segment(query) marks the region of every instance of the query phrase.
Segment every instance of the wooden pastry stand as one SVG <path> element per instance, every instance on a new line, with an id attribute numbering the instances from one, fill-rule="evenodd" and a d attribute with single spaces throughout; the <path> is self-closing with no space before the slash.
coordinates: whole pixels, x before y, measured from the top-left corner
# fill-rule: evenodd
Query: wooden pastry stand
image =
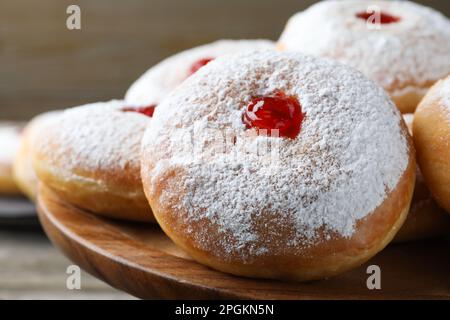
<path id="1" fill-rule="evenodd" d="M 39 197 L 39 217 L 48 236 L 70 259 L 96 277 L 119 289 L 141 298 L 196 299 L 438 299 L 450 299 L 450 240 L 443 239 L 390 246 L 361 267 L 331 279 L 306 283 L 298 283 L 250 279 L 229 275 L 213 270 L 194 261 L 172 243 L 157 226 L 120 222 L 97 217 L 64 203 L 50 191 L 42 188 Z M 368 266 L 376 264 L 381 268 L 381 290 L 368 290 L 366 283 L 369 276 L 366 271 Z"/>

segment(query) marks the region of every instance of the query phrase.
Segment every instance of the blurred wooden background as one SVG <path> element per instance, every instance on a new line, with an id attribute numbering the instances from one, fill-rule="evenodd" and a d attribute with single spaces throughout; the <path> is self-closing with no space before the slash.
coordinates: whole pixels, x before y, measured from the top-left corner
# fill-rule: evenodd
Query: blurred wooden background
<path id="1" fill-rule="evenodd" d="M 264 38 L 277 39 L 287 19 L 294 13 L 305 8 L 315 1 L 283 0 L 103 0 L 69 1 L 65 0 L 0 0 L 0 118 L 24 119 L 46 110 L 62 108 L 100 100 L 122 97 L 130 83 L 149 67 L 163 58 L 180 50 L 222 38 Z M 81 6 L 82 30 L 69 31 L 66 27 L 66 9 L 71 3 Z M 435 0 L 429 1 L 416 1 L 426 3 L 450 16 L 450 1 Z"/>

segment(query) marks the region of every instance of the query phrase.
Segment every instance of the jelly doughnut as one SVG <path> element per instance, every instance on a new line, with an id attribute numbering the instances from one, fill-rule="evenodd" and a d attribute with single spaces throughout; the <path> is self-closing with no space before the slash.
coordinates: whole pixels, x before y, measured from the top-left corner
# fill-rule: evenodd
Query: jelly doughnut
<path id="1" fill-rule="evenodd" d="M 399 112 L 383 89 L 357 71 L 345 65 L 296 53 L 283 53 L 267 50 L 219 57 L 201 69 L 172 92 L 155 111 L 152 125 L 148 127 L 142 142 L 141 167 L 144 189 L 157 221 L 169 237 L 196 260 L 215 269 L 238 275 L 263 278 L 307 280 L 324 278 L 338 274 L 361 264 L 381 250 L 392 240 L 407 216 L 415 182 L 415 158 L 411 138 Z"/>
<path id="2" fill-rule="evenodd" d="M 119 219 L 146 221 L 153 221 L 153 215 L 144 194 L 140 177 L 140 163 L 139 159 L 141 140 L 145 129 L 151 120 L 150 116 L 153 112 L 153 108 L 135 108 L 122 101 L 113 100 L 108 102 L 100 102 L 69 109 L 58 115 L 40 127 L 34 140 L 35 145 L 32 149 L 32 157 L 33 167 L 41 183 L 52 190 L 65 201 L 93 213 Z"/>
<path id="3" fill-rule="evenodd" d="M 431 88 L 418 107 L 415 113 L 413 127 L 414 141 L 417 151 L 417 158 L 426 183 L 438 204 L 448 212 L 450 213 L 450 76 L 445 79 L 440 81 Z"/>
<path id="4" fill-rule="evenodd" d="M 322 1 L 291 17 L 277 44 L 279 49 L 305 53 L 333 59 L 357 68 L 367 76 L 381 85 L 390 95 L 402 113 L 412 113 L 429 88 L 437 81 L 450 73 L 450 21 L 442 14 L 430 8 L 408 1 L 370 1 L 344 0 L 342 1 Z"/>
<path id="5" fill-rule="evenodd" d="M 156 105 L 183 81 L 202 67 L 218 56 L 248 50 L 257 50 L 274 49 L 274 42 L 267 40 L 220 40 L 183 51 L 165 59 L 145 72 L 140 78 L 133 83 L 126 93 L 125 100 L 134 105 Z"/>

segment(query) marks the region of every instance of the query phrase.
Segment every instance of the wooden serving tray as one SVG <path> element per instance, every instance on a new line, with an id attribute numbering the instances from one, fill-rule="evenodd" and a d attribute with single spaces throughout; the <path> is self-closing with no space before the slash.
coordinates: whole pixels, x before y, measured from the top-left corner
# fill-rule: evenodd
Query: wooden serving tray
<path id="1" fill-rule="evenodd" d="M 172 243 L 170 239 L 155 225 L 128 223 L 97 217 L 63 202 L 50 191 L 42 188 L 39 197 L 39 217 L 48 236 L 69 258 L 93 275 L 115 287 L 141 298 L 198 299 L 417 299 L 450 299 L 450 241 L 445 239 L 390 246 L 363 266 L 332 279 L 303 283 L 299 283 L 249 279 L 230 275 L 213 270 L 194 261 Z M 369 290 L 366 285 L 367 275 L 367 265 L 375 264 L 381 267 L 381 290 Z"/>

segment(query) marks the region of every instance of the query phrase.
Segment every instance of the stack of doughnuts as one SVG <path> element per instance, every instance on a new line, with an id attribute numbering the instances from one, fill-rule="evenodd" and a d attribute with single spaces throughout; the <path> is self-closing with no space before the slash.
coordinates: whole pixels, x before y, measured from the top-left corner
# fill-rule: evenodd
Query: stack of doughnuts
<path id="1" fill-rule="evenodd" d="M 450 73 L 450 21 L 444 15 L 430 8 L 408 1 L 368 1 L 346 0 L 341 1 L 327 0 L 316 4 L 307 9 L 292 16 L 289 20 L 277 43 L 278 51 L 300 52 L 335 60 L 360 70 L 368 77 L 376 82 L 386 90 L 400 111 L 405 114 L 413 113 L 421 100 L 433 84 Z M 419 169 L 410 215 L 395 241 L 404 241 L 439 235 L 448 231 L 450 223 L 443 210 L 436 203 L 423 180 Z M 412 127 L 412 115 L 406 115 L 406 119 Z M 445 208 L 441 200 L 436 200 Z M 434 191 L 433 196 L 437 197 Z"/>
<path id="2" fill-rule="evenodd" d="M 291 18 L 276 46 L 268 40 L 222 40 L 176 54 L 146 71 L 128 90 L 123 100 L 113 100 L 80 106 L 34 120 L 26 129 L 14 170 L 16 178 L 29 197 L 36 197 L 36 183 L 51 190 L 67 203 L 107 218 L 157 223 L 172 241 L 200 263 L 221 271 L 241 276 L 301 281 L 326 278 L 342 273 L 363 263 L 379 252 L 393 240 L 399 242 L 442 235 L 449 231 L 450 191 L 450 115 L 450 79 L 442 80 L 450 73 L 450 22 L 436 11 L 408 2 L 368 1 L 323 1 Z M 417 149 L 418 168 L 414 145 Z"/>
<path id="3" fill-rule="evenodd" d="M 267 40 L 222 40 L 180 53 L 163 61 L 150 69 L 130 87 L 126 94 L 125 100 L 96 103 L 70 109 L 53 117 L 48 121 L 39 121 L 37 136 L 31 155 L 34 170 L 44 186 L 50 188 L 63 199 L 72 204 L 100 215 L 120 219 L 153 222 L 152 212 L 145 197 L 140 177 L 140 144 L 145 128 L 150 124 L 153 113 L 162 99 L 172 90 L 204 65 L 206 60 L 210 61 L 220 55 L 245 50 L 265 50 L 273 48 L 273 43 Z M 26 170 L 24 164 L 17 163 L 17 175 Z"/>

